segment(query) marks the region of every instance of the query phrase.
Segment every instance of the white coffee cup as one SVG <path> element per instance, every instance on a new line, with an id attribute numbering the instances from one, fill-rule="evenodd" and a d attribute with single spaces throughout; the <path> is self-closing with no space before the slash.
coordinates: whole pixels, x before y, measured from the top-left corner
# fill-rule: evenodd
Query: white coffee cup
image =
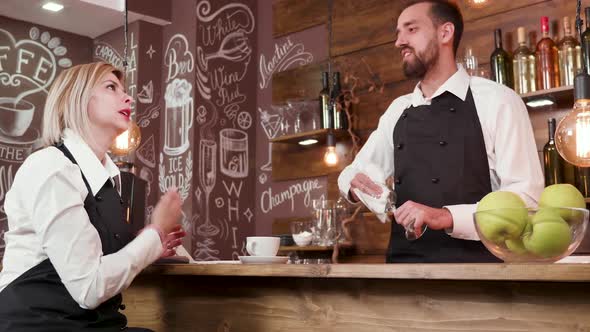
<path id="1" fill-rule="evenodd" d="M 247 252 L 252 256 L 276 256 L 280 245 L 280 237 L 270 237 L 254 236 L 252 237 L 247 237 L 246 248 Z"/>

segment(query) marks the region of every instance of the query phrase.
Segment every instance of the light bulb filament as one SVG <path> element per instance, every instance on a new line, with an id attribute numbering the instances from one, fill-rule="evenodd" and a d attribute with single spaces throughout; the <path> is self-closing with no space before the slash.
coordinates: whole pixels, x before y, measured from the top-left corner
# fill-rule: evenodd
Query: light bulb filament
<path id="1" fill-rule="evenodd" d="M 116 148 L 122 150 L 127 150 L 129 147 L 129 130 L 127 130 L 124 132 L 116 137 L 115 144 Z"/>
<path id="2" fill-rule="evenodd" d="M 335 148 L 334 146 L 328 146 L 327 150 L 324 156 L 324 161 L 327 165 L 332 166 L 337 164 L 338 162 L 338 157 L 336 153 Z"/>
<path id="3" fill-rule="evenodd" d="M 576 118 L 576 154 L 578 158 L 590 158 L 590 113 L 586 112 L 583 112 L 578 114 Z"/>

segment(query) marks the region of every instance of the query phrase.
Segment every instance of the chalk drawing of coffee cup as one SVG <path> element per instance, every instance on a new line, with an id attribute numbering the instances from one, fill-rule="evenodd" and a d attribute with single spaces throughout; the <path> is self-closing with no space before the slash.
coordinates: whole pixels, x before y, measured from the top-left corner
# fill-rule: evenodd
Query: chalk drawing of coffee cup
<path id="1" fill-rule="evenodd" d="M 167 85 L 165 97 L 166 108 L 165 111 L 165 133 L 164 152 L 170 156 L 179 155 L 185 152 L 189 146 L 189 129 L 193 126 L 194 106 L 193 100 L 191 96 L 192 87 L 188 81 L 184 79 L 175 79 Z"/>
<path id="2" fill-rule="evenodd" d="M 35 105 L 25 100 L 17 100 L 13 98 L 5 98 L 0 98 L 0 118 L 2 119 L 0 122 L 0 132 L 6 136 L 17 137 L 22 136 L 28 129 L 32 121 L 35 109 Z"/>
<path id="3" fill-rule="evenodd" d="M 230 128 L 220 130 L 220 169 L 224 174 L 233 178 L 244 178 L 248 176 L 248 137 L 247 133 L 241 130 Z"/>
<path id="4" fill-rule="evenodd" d="M 0 161 L 19 164 L 23 163 L 27 156 L 31 154 L 39 145 L 40 132 L 36 128 L 32 127 L 23 135 L 18 137 L 13 137 L 5 135 L 0 132 Z"/>

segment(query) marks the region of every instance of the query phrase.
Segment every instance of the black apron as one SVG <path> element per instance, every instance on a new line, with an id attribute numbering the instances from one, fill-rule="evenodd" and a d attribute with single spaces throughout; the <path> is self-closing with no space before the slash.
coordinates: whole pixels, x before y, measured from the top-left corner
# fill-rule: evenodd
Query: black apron
<path id="1" fill-rule="evenodd" d="M 441 208 L 446 205 L 465 204 L 475 204 L 491 191 L 491 184 L 486 150 L 481 126 L 470 88 L 464 101 L 447 91 L 433 99 L 431 105 L 412 106 L 405 110 L 396 124 L 393 134 L 395 157 L 395 190 L 397 194 L 397 208 L 409 200 L 435 208 Z M 480 241 L 463 240 L 450 237 L 444 230 L 427 229 L 421 238 L 413 241 L 406 240 L 404 227 L 393 222 L 386 262 L 391 263 L 411 263 L 426 262 L 441 263 L 464 262 L 502 262 L 487 250 Z"/>
<path id="2" fill-rule="evenodd" d="M 20 276 L 7 286 L 0 294 L 0 331 L 38 332 L 93 331 L 115 332 L 126 328 L 127 318 L 118 310 L 123 308 L 121 294 L 116 295 L 93 310 L 88 310 L 81 308 L 68 292 L 52 264 L 51 260 L 47 259 Z M 100 238 L 104 255 L 115 253 L 122 248 L 133 239 L 130 225 L 125 222 L 122 206 L 122 200 L 111 182 L 107 180 L 95 197 L 83 173 L 81 174 L 88 190 L 88 194 L 84 202 L 84 207 L 87 212 L 92 224 L 98 231 Z M 74 164 L 78 164 L 64 144 L 57 146 Z"/>

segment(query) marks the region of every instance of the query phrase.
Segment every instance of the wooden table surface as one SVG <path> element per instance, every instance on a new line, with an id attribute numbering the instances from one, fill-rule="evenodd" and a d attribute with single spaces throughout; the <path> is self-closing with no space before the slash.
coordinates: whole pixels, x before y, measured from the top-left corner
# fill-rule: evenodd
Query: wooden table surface
<path id="1" fill-rule="evenodd" d="M 309 278 L 342 278 L 365 279 L 417 279 L 450 280 L 545 281 L 586 282 L 590 281 L 590 264 L 581 264 L 577 263 L 567 264 L 562 263 L 550 264 L 472 264 L 316 264 L 302 265 L 298 264 L 264 265 L 228 264 L 186 264 L 154 265 L 142 272 L 148 274 L 214 276 L 284 277 Z"/>

